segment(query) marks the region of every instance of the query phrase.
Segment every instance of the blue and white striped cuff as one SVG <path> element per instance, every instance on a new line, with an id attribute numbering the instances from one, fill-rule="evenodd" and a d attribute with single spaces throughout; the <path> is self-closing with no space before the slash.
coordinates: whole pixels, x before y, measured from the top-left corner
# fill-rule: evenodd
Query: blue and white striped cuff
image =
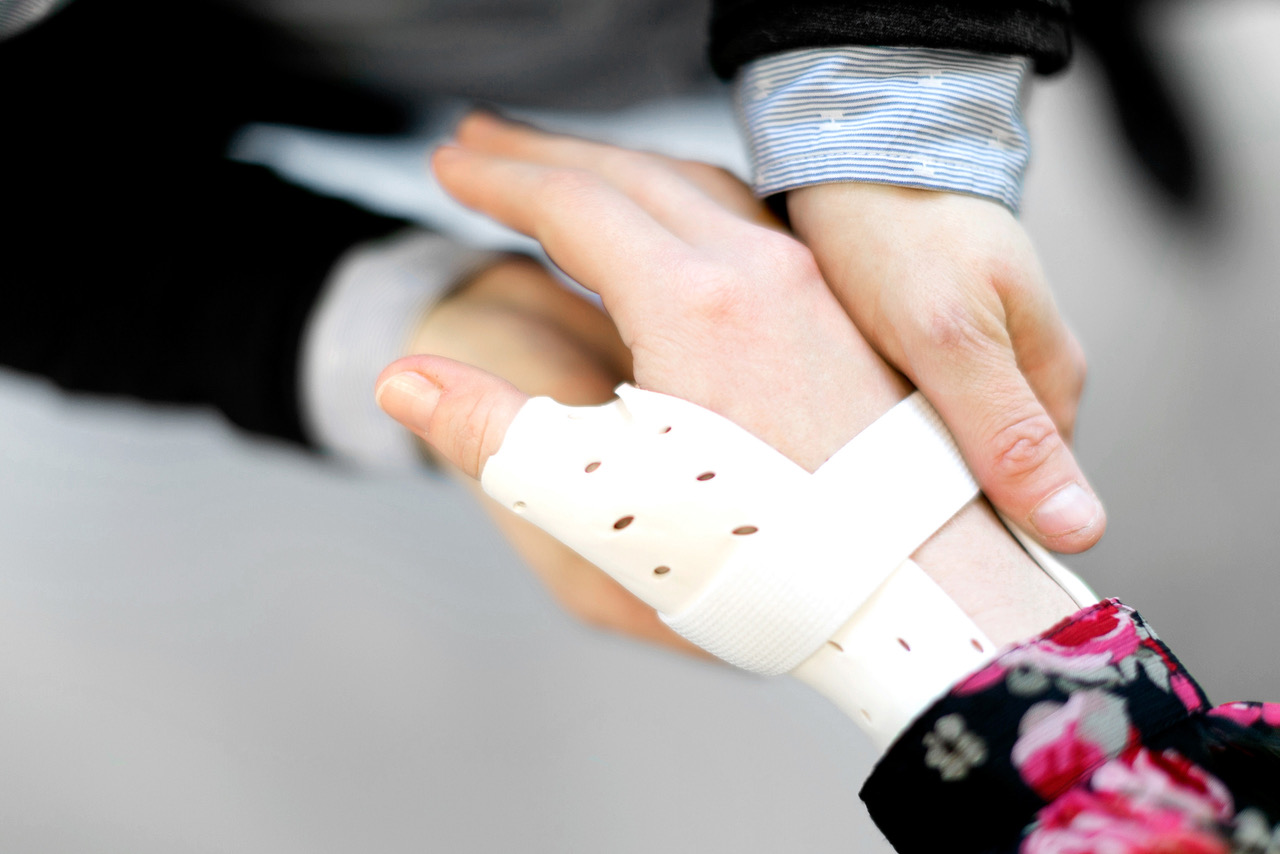
<path id="1" fill-rule="evenodd" d="M 761 197 L 805 186 L 834 182 L 870 182 L 969 193 L 994 199 L 1017 211 L 1022 181 L 1029 158 L 1029 141 L 1021 116 L 1021 93 L 1031 62 L 1023 57 L 924 48 L 852 46 L 795 51 L 775 55 L 749 63 L 737 80 L 737 96 L 752 155 L 755 190 Z"/>

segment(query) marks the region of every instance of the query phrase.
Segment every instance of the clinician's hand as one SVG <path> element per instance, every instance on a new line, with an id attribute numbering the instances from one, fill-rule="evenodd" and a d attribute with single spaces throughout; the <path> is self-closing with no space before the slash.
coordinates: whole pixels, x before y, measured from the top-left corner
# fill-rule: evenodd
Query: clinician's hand
<path id="1" fill-rule="evenodd" d="M 827 281 L 860 330 L 877 351 L 924 392 L 951 430 L 991 502 L 1052 550 L 1075 553 L 1091 547 L 1105 531 L 1106 516 L 1069 448 L 1086 371 L 1081 347 L 1061 319 L 1026 233 L 1009 211 L 996 202 L 965 195 L 872 184 L 846 183 L 808 187 L 788 193 L 788 210 L 797 234 L 813 251 Z"/>

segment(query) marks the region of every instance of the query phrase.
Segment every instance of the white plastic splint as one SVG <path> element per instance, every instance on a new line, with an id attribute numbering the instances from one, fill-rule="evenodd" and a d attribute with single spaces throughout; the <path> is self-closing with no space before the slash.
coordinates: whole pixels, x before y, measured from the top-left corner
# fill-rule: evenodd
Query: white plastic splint
<path id="1" fill-rule="evenodd" d="M 573 548 L 650 605 L 680 634 L 729 662 L 764 675 L 791 672 L 832 699 L 883 748 L 953 682 L 985 664 L 995 652 L 993 643 L 908 556 L 978 494 L 978 488 L 936 412 L 917 392 L 872 424 L 812 474 L 724 417 L 677 398 L 621 385 L 617 400 L 599 407 L 566 407 L 546 398 L 531 398 L 516 416 L 500 449 L 485 465 L 481 483 L 488 494 Z M 1097 600 L 1075 576 L 1056 563 L 1046 570 L 1083 606 Z"/>

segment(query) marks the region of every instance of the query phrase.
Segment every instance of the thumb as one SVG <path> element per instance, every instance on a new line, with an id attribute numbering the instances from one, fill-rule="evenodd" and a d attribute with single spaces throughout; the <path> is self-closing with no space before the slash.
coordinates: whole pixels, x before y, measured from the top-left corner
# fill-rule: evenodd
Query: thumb
<path id="1" fill-rule="evenodd" d="M 1045 546 L 1056 551 L 1074 553 L 1089 549 L 1102 536 L 1106 524 L 1105 511 L 1088 483 L 1062 435 L 1017 365 L 1010 345 L 984 338 L 979 343 L 970 338 L 967 345 L 983 352 L 967 352 L 964 358 L 936 347 L 919 347 L 907 357 L 913 364 L 912 379 L 936 408 L 955 436 L 959 446 L 983 490 L 994 505 Z"/>
<path id="2" fill-rule="evenodd" d="M 1049 549 L 1073 554 L 1091 548 L 1103 534 L 1106 524 L 1105 511 L 1084 476 L 1060 430 L 1019 374 L 1006 378 L 1010 384 L 1021 381 L 1017 396 L 995 414 L 998 420 L 959 441 L 967 456 L 978 463 L 974 473 L 992 502 Z"/>
<path id="3" fill-rule="evenodd" d="M 423 439 L 450 462 L 471 478 L 479 478 L 488 459 L 500 448 L 508 427 L 528 397 L 506 381 L 477 368 L 442 357 L 418 355 L 400 359 L 385 368 L 377 380 L 375 394 L 379 406 L 389 415 Z"/>

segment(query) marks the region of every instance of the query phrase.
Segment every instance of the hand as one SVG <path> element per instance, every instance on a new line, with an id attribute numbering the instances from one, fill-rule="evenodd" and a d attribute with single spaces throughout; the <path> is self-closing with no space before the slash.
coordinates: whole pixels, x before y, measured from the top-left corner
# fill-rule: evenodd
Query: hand
<path id="1" fill-rule="evenodd" d="M 553 259 L 572 277 L 599 293 L 633 359 L 637 384 L 678 396 L 726 415 L 811 470 L 910 390 L 864 342 L 826 286 L 808 250 L 780 231 L 775 221 L 739 182 L 712 168 L 548 134 L 479 113 L 464 121 L 457 132 L 458 146 L 438 149 L 432 162 L 441 185 L 463 203 L 541 241 Z M 813 412 L 840 412 L 840 418 L 812 418 Z"/>
<path id="2" fill-rule="evenodd" d="M 612 323 L 599 309 L 565 289 L 539 265 L 528 259 L 512 257 L 483 271 L 429 313 L 417 330 L 409 352 L 430 352 L 473 364 L 505 379 L 526 394 L 550 396 L 568 405 L 594 405 L 611 399 L 615 385 L 631 378 L 631 360 Z M 565 610 L 584 622 L 699 656 L 706 654 L 670 630 L 649 608 L 600 570 L 550 536 L 490 500 L 470 477 L 463 481 L 480 501 L 507 539 Z"/>
<path id="3" fill-rule="evenodd" d="M 441 184 L 459 200 L 539 240 L 563 269 L 599 294 L 633 355 L 637 384 L 685 398 L 731 418 L 811 470 L 909 392 L 907 385 L 865 343 L 822 279 L 807 249 L 775 228 L 743 188 L 719 203 L 703 182 L 724 190 L 723 175 L 689 165 L 676 169 L 660 158 L 548 135 L 485 117 L 470 119 L 459 131 L 460 146 L 439 150 L 432 161 Z M 1001 528 L 984 501 L 968 507 L 918 552 L 916 558 L 998 644 L 1042 630 L 1075 609 Z M 377 385 L 380 405 L 471 476 L 477 478 L 526 398 L 506 381 L 436 355 L 402 359 L 385 369 Z"/>
<path id="4" fill-rule="evenodd" d="M 970 196 L 871 184 L 843 183 L 804 188 L 788 193 L 788 209 L 797 234 L 811 248 L 831 287 L 861 331 L 879 353 L 922 390 L 952 430 L 970 466 L 992 503 L 1046 546 L 1059 552 L 1083 552 L 1103 535 L 1107 517 L 1069 449 L 1086 370 L 1081 348 L 1059 315 L 1028 238 L 1014 217 L 997 203 Z"/>

